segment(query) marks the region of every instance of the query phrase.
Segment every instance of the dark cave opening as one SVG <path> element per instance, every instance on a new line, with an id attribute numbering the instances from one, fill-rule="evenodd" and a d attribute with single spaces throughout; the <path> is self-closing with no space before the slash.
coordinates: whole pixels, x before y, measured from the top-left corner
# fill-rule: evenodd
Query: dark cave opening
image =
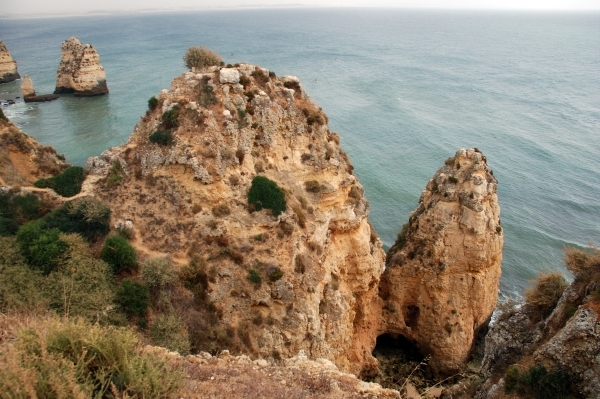
<path id="1" fill-rule="evenodd" d="M 409 376 L 412 384 L 418 387 L 427 385 L 433 379 L 433 375 L 424 361 L 425 358 L 414 341 L 412 341 L 400 334 L 392 334 L 386 333 L 377 337 L 376 345 L 372 353 L 374 357 L 378 360 L 379 366 L 379 370 L 370 370 L 370 373 L 364 372 L 363 379 L 367 381 L 378 383 L 387 388 L 398 389 L 402 386 Z"/>

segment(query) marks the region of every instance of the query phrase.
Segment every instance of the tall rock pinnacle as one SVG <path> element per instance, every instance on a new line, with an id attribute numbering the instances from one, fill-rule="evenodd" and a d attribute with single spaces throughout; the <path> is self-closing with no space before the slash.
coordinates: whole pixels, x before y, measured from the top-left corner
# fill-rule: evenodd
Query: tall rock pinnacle
<path id="1" fill-rule="evenodd" d="M 62 43 L 61 50 L 61 59 L 57 74 L 57 78 L 55 94 L 66 93 L 73 93 L 77 96 L 91 96 L 109 93 L 106 81 L 106 74 L 103 67 L 100 64 L 100 58 L 95 48 L 90 44 L 82 45 L 80 41 L 74 36 Z"/>
<path id="2" fill-rule="evenodd" d="M 419 206 L 410 216 L 409 221 L 388 253 L 387 266 L 380 283 L 380 295 L 385 302 L 383 313 L 383 332 L 402 335 L 416 343 L 422 353 L 431 355 L 430 365 L 434 370 L 444 373 L 452 372 L 467 361 L 477 330 L 487 323 L 496 304 L 501 270 L 503 239 L 497 195 L 497 181 L 488 168 L 485 157 L 476 149 L 460 149 L 430 180 L 421 196 Z"/>

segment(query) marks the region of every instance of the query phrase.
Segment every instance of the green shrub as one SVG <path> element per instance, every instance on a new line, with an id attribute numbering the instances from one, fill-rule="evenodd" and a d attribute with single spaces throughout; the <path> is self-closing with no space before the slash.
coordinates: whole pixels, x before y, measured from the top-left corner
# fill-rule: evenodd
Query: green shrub
<path id="1" fill-rule="evenodd" d="M 16 237 L 21 253 L 31 268 L 40 270 L 47 275 L 57 267 L 67 248 L 67 244 L 61 240 L 59 236 L 60 232 L 58 229 L 46 229 L 44 220 L 38 220 L 26 224 L 20 227 Z"/>
<path id="2" fill-rule="evenodd" d="M 274 282 L 282 278 L 283 274 L 283 273 L 279 267 L 272 267 L 268 269 L 267 273 L 268 277 L 271 282 Z"/>
<path id="3" fill-rule="evenodd" d="M 60 195 L 64 197 L 72 197 L 80 192 L 82 184 L 85 179 L 85 174 L 83 168 L 77 166 L 73 166 L 68 168 L 62 173 L 56 176 L 44 179 L 39 179 L 33 185 L 39 188 L 51 188 Z"/>
<path id="4" fill-rule="evenodd" d="M 562 294 L 568 285 L 564 277 L 559 272 L 550 272 L 541 274 L 540 274 L 534 282 L 534 286 L 532 288 L 525 290 L 525 295 L 526 303 L 530 306 L 531 310 L 543 317 L 547 316 L 555 307 Z"/>
<path id="5" fill-rule="evenodd" d="M 50 307 L 62 316 L 81 317 L 94 322 L 109 320 L 114 298 L 114 284 L 109 265 L 102 261 L 93 258 L 89 246 L 82 237 L 76 234 L 61 235 L 61 239 L 69 245 L 66 255 L 57 269 L 46 278 L 43 285 Z"/>
<path id="6" fill-rule="evenodd" d="M 111 169 L 110 169 L 106 179 L 107 185 L 112 186 L 118 184 L 123 178 L 123 171 L 121 163 L 118 161 L 114 161 L 111 165 Z"/>
<path id="7" fill-rule="evenodd" d="M 148 286 L 136 282 L 129 279 L 126 279 L 121 282 L 121 285 L 116 294 L 115 301 L 128 316 L 132 316 L 144 318 L 148 307 L 150 306 L 150 298 L 148 292 Z"/>
<path id="8" fill-rule="evenodd" d="M 253 180 L 248 195 L 248 203 L 253 206 L 255 210 L 259 211 L 264 208 L 272 210 L 274 216 L 278 216 L 286 210 L 286 205 L 285 196 L 281 188 L 274 182 L 263 176 L 256 176 Z"/>
<path id="9" fill-rule="evenodd" d="M 206 107 L 215 104 L 217 101 L 216 95 L 215 97 L 213 86 L 206 84 L 205 86 L 204 84 L 200 93 L 199 98 L 200 102 Z"/>
<path id="10" fill-rule="evenodd" d="M 510 382 L 505 385 L 505 391 L 509 393 L 516 391 L 528 397 L 534 396 L 538 399 L 561 399 L 570 397 L 571 387 L 571 378 L 565 370 L 559 369 L 555 369 L 548 372 L 542 364 L 536 364 L 528 370 L 520 375 L 515 366 L 509 368 L 505 377 L 508 377 Z"/>
<path id="11" fill-rule="evenodd" d="M 0 120 L 7 121 L 8 121 L 8 119 L 4 114 L 1 108 L 0 110 Z"/>
<path id="12" fill-rule="evenodd" d="M 20 253 L 14 237 L 8 238 L 0 238 L 0 311 L 5 313 L 9 311 L 26 312 L 38 310 L 42 310 L 47 308 L 47 300 L 41 289 L 43 281 L 42 275 L 40 271 L 29 268 Z"/>
<path id="13" fill-rule="evenodd" d="M 260 275 L 256 270 L 252 269 L 251 268 L 248 272 L 247 279 L 253 283 L 253 284 L 260 285 L 262 281 L 262 279 Z"/>
<path id="14" fill-rule="evenodd" d="M 190 343 L 188 333 L 179 317 L 172 313 L 167 314 L 161 314 L 154 318 L 149 327 L 151 340 L 153 344 L 159 346 L 164 347 L 172 351 L 178 352 L 182 355 L 187 355 L 190 351 Z"/>
<path id="15" fill-rule="evenodd" d="M 153 110 L 157 107 L 159 102 L 157 98 L 154 96 L 148 100 L 148 108 L 149 110 Z"/>
<path id="16" fill-rule="evenodd" d="M 269 77 L 272 78 L 276 78 L 276 73 L 273 71 L 269 71 Z"/>
<path id="17" fill-rule="evenodd" d="M 224 204 L 220 204 L 222 205 L 217 206 L 212 209 L 212 212 L 215 217 L 220 217 L 227 216 L 231 214 L 231 211 L 228 205 Z"/>
<path id="18" fill-rule="evenodd" d="M 196 47 L 192 46 L 187 49 L 183 57 L 184 64 L 187 68 L 191 70 L 192 68 L 201 69 L 206 68 L 212 66 L 219 66 L 222 60 L 220 55 L 204 46 Z"/>
<path id="19" fill-rule="evenodd" d="M 161 117 L 162 123 L 165 129 L 170 129 L 179 127 L 178 126 L 178 119 L 180 111 L 180 107 L 176 104 L 169 110 L 164 112 Z"/>
<path id="20" fill-rule="evenodd" d="M 0 237 L 5 237 L 12 236 L 16 234 L 19 228 L 19 224 L 14 220 L 3 217 L 0 217 Z"/>
<path id="21" fill-rule="evenodd" d="M 0 387 L 3 397 L 18 398 L 117 398 L 172 398 L 182 384 L 183 376 L 180 370 L 168 362 L 164 357 L 144 352 L 140 342 L 133 332 L 123 329 L 87 324 L 82 321 L 62 320 L 51 320 L 19 331 L 15 345 L 6 345 L 0 349 L 3 355 L 3 360 L 11 367 L 0 367 Z"/>
<path id="22" fill-rule="evenodd" d="M 91 196 L 84 196 L 68 202 L 61 207 L 50 213 L 44 217 L 46 228 L 57 228 L 61 231 L 67 233 L 78 233 L 89 241 L 95 240 L 109 233 L 110 229 L 110 218 L 111 210 L 103 201 Z"/>
<path id="23" fill-rule="evenodd" d="M 171 131 L 169 130 L 164 131 L 159 129 L 160 130 L 157 130 L 149 136 L 149 140 L 150 142 L 165 146 L 171 145 L 173 142 L 173 137 Z"/>
<path id="24" fill-rule="evenodd" d="M 107 238 L 101 251 L 100 257 L 112 267 L 114 273 L 118 274 L 124 271 L 128 271 L 133 269 L 137 269 L 138 263 L 137 265 L 136 254 L 134 249 L 125 238 L 119 235 L 114 235 Z"/>
<path id="25" fill-rule="evenodd" d="M 177 281 L 178 277 L 170 259 L 166 258 L 150 258 L 143 263 L 141 269 L 141 277 L 151 289 L 160 290 L 173 284 Z"/>
<path id="26" fill-rule="evenodd" d="M 0 217 L 1 217 L 13 220 L 18 224 L 22 224 L 39 218 L 43 216 L 46 208 L 46 205 L 35 195 L 31 193 L 13 195 L 9 193 L 0 194 Z"/>

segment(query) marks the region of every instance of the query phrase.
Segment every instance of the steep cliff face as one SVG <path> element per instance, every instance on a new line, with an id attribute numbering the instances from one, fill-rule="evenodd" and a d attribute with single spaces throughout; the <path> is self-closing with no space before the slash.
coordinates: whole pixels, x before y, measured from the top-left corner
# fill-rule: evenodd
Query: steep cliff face
<path id="1" fill-rule="evenodd" d="M 100 58 L 95 48 L 90 44 L 83 45 L 76 37 L 72 37 L 61 44 L 61 60 L 57 72 L 57 79 L 56 83 L 55 94 L 66 93 L 73 93 L 79 96 L 91 96 L 109 93 L 106 81 L 106 74 L 103 67 L 100 64 Z"/>
<path id="2" fill-rule="evenodd" d="M 46 147 L 40 144 L 34 139 L 28 136 L 24 133 L 16 126 L 9 121 L 5 121 L 0 118 L 0 185 L 17 186 L 31 186 L 37 179 L 50 176 L 55 175 L 63 171 L 68 165 L 64 162 L 64 158 L 60 158 L 56 152 L 52 147 Z"/>
<path id="3" fill-rule="evenodd" d="M 15 80 L 21 78 L 17 70 L 17 63 L 13 59 L 6 45 L 0 40 L 0 83 L 7 83 Z"/>
<path id="4" fill-rule="evenodd" d="M 296 77 L 277 78 L 267 70 L 246 64 L 231 68 L 211 68 L 198 73 L 184 73 L 158 96 L 158 105 L 138 123 L 128 143 L 87 161 L 87 167 L 91 174 L 85 187 L 111 202 L 115 222 L 132 221 L 136 235 L 135 244 L 140 251 L 150 254 L 167 253 L 182 265 L 193 255 L 202 257 L 209 271 L 208 298 L 218 309 L 219 324 L 223 329 L 245 331 L 245 351 L 265 357 L 291 357 L 303 349 L 309 357 L 330 359 L 345 371 L 357 372 L 375 360 L 371 356 L 379 323 L 377 290 L 384 263 L 382 245 L 367 220 L 369 207 L 347 157 L 339 145 L 339 136 L 328 129 L 326 116 L 307 96 Z M 250 212 L 247 197 L 252 179 L 257 175 L 267 176 L 285 190 L 287 210 L 276 218 L 268 211 Z M 263 282 L 249 281 L 251 270 L 257 273 Z M 150 142 L 149 135 L 165 145 Z"/>
<path id="5" fill-rule="evenodd" d="M 422 353 L 431 355 L 430 366 L 436 371 L 446 373 L 454 371 L 466 362 L 477 330 L 487 323 L 496 304 L 502 256 L 503 234 L 499 217 L 500 211 L 496 194 L 497 182 L 488 168 L 485 157 L 476 149 L 462 149 L 441 168 L 429 182 L 421 196 L 419 206 L 411 215 L 409 221 L 388 253 L 387 267 L 382 277 L 380 295 L 385 302 L 381 332 L 401 335 L 416 343 Z"/>

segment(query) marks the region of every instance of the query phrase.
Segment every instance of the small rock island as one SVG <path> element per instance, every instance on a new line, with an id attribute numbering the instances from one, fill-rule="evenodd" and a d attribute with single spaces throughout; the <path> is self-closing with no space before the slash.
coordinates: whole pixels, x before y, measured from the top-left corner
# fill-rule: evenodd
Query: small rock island
<path id="1" fill-rule="evenodd" d="M 94 47 L 90 44 L 83 45 L 77 38 L 72 37 L 61 44 L 61 60 L 57 72 L 57 79 L 54 94 L 68 93 L 72 93 L 77 96 L 92 96 L 105 94 L 109 92 L 106 81 L 106 73 L 100 63 L 100 58 L 98 53 Z"/>
<path id="2" fill-rule="evenodd" d="M 8 83 L 15 80 L 21 78 L 17 70 L 17 63 L 13 59 L 6 45 L 0 40 L 0 83 Z"/>
<path id="3" fill-rule="evenodd" d="M 21 85 L 21 89 L 23 96 L 25 102 L 45 102 L 54 100 L 59 98 L 59 95 L 55 94 L 37 95 L 35 91 L 33 83 L 31 79 L 28 75 L 24 75 Z"/>

